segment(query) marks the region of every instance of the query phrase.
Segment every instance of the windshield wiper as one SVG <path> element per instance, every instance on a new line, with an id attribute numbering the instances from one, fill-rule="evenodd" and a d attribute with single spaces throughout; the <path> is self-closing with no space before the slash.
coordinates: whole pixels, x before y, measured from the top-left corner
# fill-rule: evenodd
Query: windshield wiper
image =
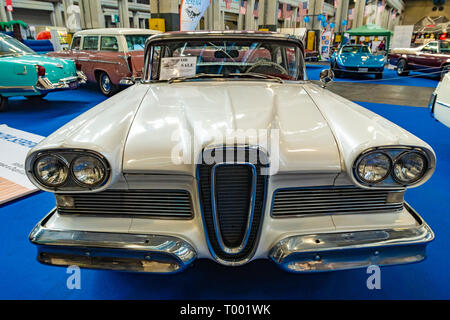
<path id="1" fill-rule="evenodd" d="M 174 77 L 169 79 L 168 82 L 170 84 L 174 82 L 182 82 L 182 81 L 198 79 L 203 78 L 223 78 L 223 75 L 221 74 L 214 74 L 201 73 L 191 76 Z"/>
<path id="2" fill-rule="evenodd" d="M 234 73 L 228 74 L 228 76 L 235 77 L 243 77 L 254 78 L 267 79 L 274 80 L 280 83 L 284 83 L 284 80 L 279 77 L 265 74 L 259 73 L 255 73 L 249 72 L 251 73 Z"/>

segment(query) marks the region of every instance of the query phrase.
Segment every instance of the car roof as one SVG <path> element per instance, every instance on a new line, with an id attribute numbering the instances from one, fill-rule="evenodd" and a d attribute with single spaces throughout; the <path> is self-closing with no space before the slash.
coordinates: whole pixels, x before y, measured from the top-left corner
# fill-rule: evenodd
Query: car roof
<path id="1" fill-rule="evenodd" d="M 257 38 L 269 40 L 284 40 L 293 41 L 302 44 L 302 41 L 296 37 L 292 35 L 273 32 L 259 31 L 245 31 L 227 30 L 222 31 L 186 31 L 168 32 L 155 35 L 147 39 L 147 43 L 160 40 L 186 39 L 190 39 L 215 38 L 232 38 L 253 39 Z"/>
<path id="2" fill-rule="evenodd" d="M 80 31 L 75 34 L 75 36 L 86 35 L 125 35 L 136 34 L 153 35 L 161 33 L 160 31 L 147 29 L 131 28 L 101 28 L 99 29 L 92 29 Z"/>

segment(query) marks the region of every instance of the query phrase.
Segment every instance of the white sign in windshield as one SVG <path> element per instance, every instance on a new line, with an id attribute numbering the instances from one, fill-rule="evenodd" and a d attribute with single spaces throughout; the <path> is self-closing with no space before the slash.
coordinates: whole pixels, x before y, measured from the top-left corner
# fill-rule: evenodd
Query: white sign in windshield
<path id="1" fill-rule="evenodd" d="M 168 80 L 173 78 L 194 76 L 196 74 L 196 70 L 197 56 L 189 56 L 187 57 L 178 57 L 162 58 L 161 63 L 160 80 Z"/>

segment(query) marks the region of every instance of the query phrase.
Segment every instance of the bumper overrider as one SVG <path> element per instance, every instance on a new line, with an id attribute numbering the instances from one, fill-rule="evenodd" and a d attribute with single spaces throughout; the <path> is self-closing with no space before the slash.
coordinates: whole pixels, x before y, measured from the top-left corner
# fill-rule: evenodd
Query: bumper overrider
<path id="1" fill-rule="evenodd" d="M 72 89 L 77 89 L 81 85 L 87 83 L 87 78 L 82 71 L 77 71 L 77 75 L 61 79 L 57 83 L 53 83 L 47 78 L 43 77 L 39 77 L 36 86 L 38 90 L 42 93 L 44 93 L 52 91 Z"/>
<path id="2" fill-rule="evenodd" d="M 196 259 L 197 253 L 193 246 L 187 241 L 177 237 L 165 235 L 116 233 L 49 229 L 46 225 L 47 221 L 56 213 L 56 208 L 34 228 L 29 237 L 30 241 L 37 246 L 38 251 L 37 260 L 43 264 L 59 266 L 76 265 L 83 268 L 116 270 L 121 271 L 159 273 L 176 273 L 182 271 Z M 296 273 L 332 271 L 366 267 L 370 265 L 389 265 L 419 262 L 426 258 L 426 245 L 434 239 L 434 233 L 425 222 L 406 202 L 405 207 L 417 221 L 416 227 L 357 231 L 353 232 L 315 234 L 291 236 L 283 239 L 276 243 L 269 252 L 268 257 L 284 270 Z"/>

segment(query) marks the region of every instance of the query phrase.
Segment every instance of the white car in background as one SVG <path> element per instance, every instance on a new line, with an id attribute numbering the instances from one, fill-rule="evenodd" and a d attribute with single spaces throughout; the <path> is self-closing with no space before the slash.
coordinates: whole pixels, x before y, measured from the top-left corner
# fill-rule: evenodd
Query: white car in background
<path id="1" fill-rule="evenodd" d="M 430 109 L 431 113 L 434 118 L 448 127 L 450 127 L 450 73 L 447 73 L 438 85 L 432 96 L 430 103 Z"/>

